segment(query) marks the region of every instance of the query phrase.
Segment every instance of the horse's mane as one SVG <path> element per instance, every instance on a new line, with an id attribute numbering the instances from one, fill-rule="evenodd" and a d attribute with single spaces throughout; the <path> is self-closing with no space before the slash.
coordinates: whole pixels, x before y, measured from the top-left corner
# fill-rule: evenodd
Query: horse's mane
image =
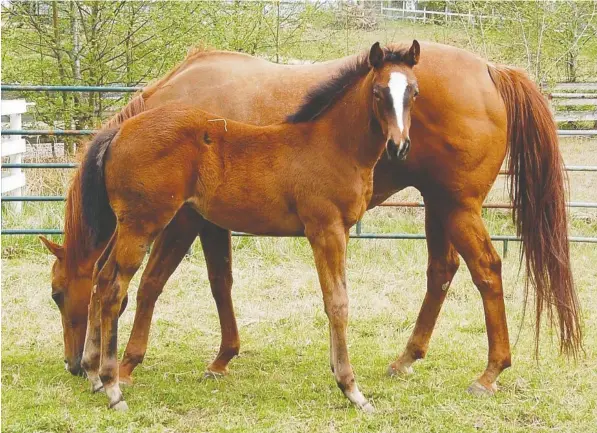
<path id="1" fill-rule="evenodd" d="M 293 114 L 288 116 L 286 120 L 290 123 L 300 123 L 313 121 L 328 109 L 329 107 L 361 78 L 369 72 L 370 68 L 368 61 L 368 51 L 357 56 L 344 66 L 340 70 L 337 74 L 328 80 L 318 85 L 309 91 L 299 109 Z M 408 48 L 386 48 L 384 50 L 384 62 L 400 63 L 405 62 L 408 58 Z"/>
<path id="2" fill-rule="evenodd" d="M 89 229 L 83 220 L 82 216 L 83 212 L 81 188 L 81 170 L 79 167 L 74 175 L 67 193 L 65 214 L 64 231 L 65 264 L 68 272 L 76 273 L 78 268 L 87 258 L 93 247 L 93 240 Z"/>

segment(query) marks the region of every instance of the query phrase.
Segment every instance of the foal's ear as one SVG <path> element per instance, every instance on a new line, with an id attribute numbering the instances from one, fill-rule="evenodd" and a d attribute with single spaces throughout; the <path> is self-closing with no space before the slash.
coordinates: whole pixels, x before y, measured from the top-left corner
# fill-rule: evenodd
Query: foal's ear
<path id="1" fill-rule="evenodd" d="M 380 68 L 383 64 L 384 60 L 384 53 L 380 46 L 379 42 L 375 42 L 372 46 L 370 50 L 369 57 L 368 59 L 370 67 L 376 68 Z"/>
<path id="2" fill-rule="evenodd" d="M 49 251 L 59 259 L 65 258 L 64 257 L 64 248 L 61 246 L 51 241 L 45 237 L 43 236 L 39 236 L 39 238 Z"/>
<path id="3" fill-rule="evenodd" d="M 409 50 L 408 54 L 409 58 L 409 62 L 412 66 L 416 65 L 419 61 L 420 55 L 420 45 L 418 41 L 417 40 L 413 40 L 413 42 Z"/>

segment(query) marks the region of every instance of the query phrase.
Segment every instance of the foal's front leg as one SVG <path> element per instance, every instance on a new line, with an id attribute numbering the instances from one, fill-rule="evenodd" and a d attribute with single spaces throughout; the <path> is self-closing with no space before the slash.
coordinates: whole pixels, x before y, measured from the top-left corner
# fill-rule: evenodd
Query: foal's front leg
<path id="1" fill-rule="evenodd" d="M 312 247 L 323 296 L 324 305 L 330 324 L 330 361 L 337 384 L 344 394 L 353 404 L 367 412 L 372 412 L 374 409 L 359 390 L 354 375 L 349 359 L 347 343 L 348 301 L 346 286 L 345 266 L 348 231 L 341 222 L 331 226 L 306 225 L 305 233 Z"/>

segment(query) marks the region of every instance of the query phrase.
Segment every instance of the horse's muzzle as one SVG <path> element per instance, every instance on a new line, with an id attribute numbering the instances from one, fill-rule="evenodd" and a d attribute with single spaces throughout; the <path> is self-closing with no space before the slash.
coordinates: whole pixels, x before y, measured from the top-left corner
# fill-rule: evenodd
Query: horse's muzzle
<path id="1" fill-rule="evenodd" d="M 411 144 L 410 139 L 406 138 L 402 144 L 398 146 L 393 139 L 389 139 L 386 145 L 386 152 L 390 160 L 396 160 L 400 161 L 405 160 L 410 150 Z"/>

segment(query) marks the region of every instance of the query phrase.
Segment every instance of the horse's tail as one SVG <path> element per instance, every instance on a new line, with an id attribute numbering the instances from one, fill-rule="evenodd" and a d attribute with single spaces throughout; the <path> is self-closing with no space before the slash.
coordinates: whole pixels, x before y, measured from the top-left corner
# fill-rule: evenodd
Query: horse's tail
<path id="1" fill-rule="evenodd" d="M 112 233 L 115 226 L 115 216 L 110 206 L 104 178 L 104 163 L 108 148 L 119 130 L 118 128 L 101 130 L 93 139 L 89 145 L 81 166 L 81 185 L 82 217 L 88 229 L 92 240 L 92 244 L 96 246 L 107 239 Z"/>
<path id="2" fill-rule="evenodd" d="M 579 303 L 573 282 L 570 260 L 566 210 L 567 180 L 562 158 L 558 146 L 557 128 L 549 106 L 546 100 L 524 71 L 503 66 L 488 65 L 489 73 L 505 104 L 508 118 L 509 161 L 508 168 L 510 176 L 510 196 L 513 203 L 513 219 L 522 242 L 522 253 L 525 258 L 528 278 L 525 288 L 525 310 L 528 299 L 529 282 L 536 292 L 535 353 L 538 354 L 538 344 L 542 311 L 547 309 L 550 324 L 557 322 L 559 329 L 560 350 L 567 354 L 577 355 L 582 348 L 582 340 Z"/>

